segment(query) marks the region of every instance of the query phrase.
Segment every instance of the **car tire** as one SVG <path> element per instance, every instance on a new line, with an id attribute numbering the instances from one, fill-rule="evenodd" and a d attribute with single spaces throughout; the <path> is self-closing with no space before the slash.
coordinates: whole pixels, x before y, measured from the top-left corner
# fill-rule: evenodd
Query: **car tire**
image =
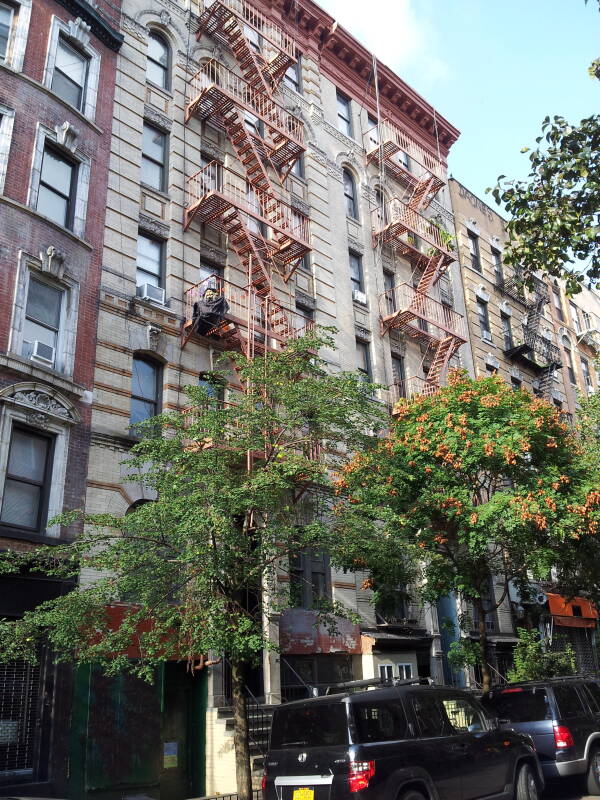
<path id="1" fill-rule="evenodd" d="M 427 800 L 423 794 L 416 790 L 411 789 L 399 796 L 399 800 Z"/>
<path id="2" fill-rule="evenodd" d="M 515 800 L 539 800 L 539 791 L 537 781 L 532 767 L 528 764 L 523 764 L 519 769 L 516 781 Z"/>
<path id="3" fill-rule="evenodd" d="M 595 748 L 590 751 L 587 770 L 586 776 L 587 792 L 588 795 L 596 796 L 600 796 L 600 749 Z"/>

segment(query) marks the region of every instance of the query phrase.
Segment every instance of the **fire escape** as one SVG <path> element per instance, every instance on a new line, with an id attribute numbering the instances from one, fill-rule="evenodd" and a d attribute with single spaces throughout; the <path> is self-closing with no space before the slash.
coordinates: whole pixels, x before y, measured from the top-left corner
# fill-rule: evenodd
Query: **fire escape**
<path id="1" fill-rule="evenodd" d="M 502 293 L 525 306 L 526 314 L 520 331 L 505 334 L 505 353 L 509 358 L 520 361 L 539 375 L 537 392 L 543 397 L 549 397 L 554 372 L 561 366 L 560 349 L 539 331 L 545 305 L 550 302 L 550 293 L 547 285 L 537 277 L 533 277 L 531 289 L 526 293 L 518 272 L 510 276 L 498 275 L 495 283 Z"/>
<path id="2" fill-rule="evenodd" d="M 424 216 L 424 212 L 445 182 L 443 163 L 422 148 L 391 122 L 385 121 L 371 133 L 366 162 L 378 166 L 381 173 L 393 178 L 399 191 L 387 202 L 380 195 L 380 203 L 373 213 L 373 247 L 388 245 L 394 254 L 409 260 L 413 269 L 413 284 L 403 283 L 388 289 L 380 295 L 381 335 L 393 330 L 402 331 L 407 337 L 421 344 L 424 352 L 422 366 L 425 378 L 414 377 L 391 388 L 392 401 L 418 394 L 432 394 L 438 389 L 445 376 L 450 359 L 467 340 L 466 325 L 462 316 L 438 299 L 440 295 L 438 283 L 454 259 L 449 248 L 449 237 L 441 227 Z"/>
<path id="3" fill-rule="evenodd" d="M 199 20 L 198 40 L 204 33 L 232 51 L 242 75 L 233 72 L 214 59 L 205 63 L 192 80 L 185 116 L 186 123 L 195 118 L 225 132 L 240 163 L 235 170 L 213 160 L 188 178 L 184 230 L 193 223 L 209 225 L 227 236 L 229 246 L 235 251 L 248 281 L 242 288 L 221 279 L 209 278 L 187 290 L 183 345 L 199 330 L 194 318 L 209 291 L 211 300 L 220 300 L 220 312 L 200 330 L 203 335 L 220 337 L 229 346 L 238 346 L 249 358 L 268 349 L 280 349 L 292 337 L 302 334 L 311 322 L 284 307 L 275 295 L 274 275 L 287 284 L 299 262 L 309 250 L 309 219 L 283 199 L 285 179 L 305 148 L 302 122 L 276 100 L 278 86 L 286 71 L 297 59 L 296 49 L 292 39 L 244 0 L 217 0 L 206 7 Z"/>

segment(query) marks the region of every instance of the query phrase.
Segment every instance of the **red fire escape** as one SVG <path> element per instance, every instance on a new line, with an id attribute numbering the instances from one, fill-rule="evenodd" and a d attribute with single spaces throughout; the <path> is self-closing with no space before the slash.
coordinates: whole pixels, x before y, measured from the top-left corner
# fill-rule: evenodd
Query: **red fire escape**
<path id="1" fill-rule="evenodd" d="M 200 16 L 198 39 L 205 33 L 233 52 L 242 75 L 236 74 L 215 60 L 205 63 L 192 80 L 190 100 L 186 108 L 186 123 L 193 117 L 225 132 L 240 163 L 236 171 L 213 160 L 188 179 L 184 228 L 188 229 L 193 222 L 207 224 L 227 235 L 229 245 L 235 251 L 247 277 L 247 284 L 241 288 L 220 279 L 209 278 L 186 291 L 186 321 L 184 325 L 184 345 L 195 331 L 194 314 L 208 289 L 223 298 L 221 317 L 204 334 L 228 339 L 228 345 L 236 344 L 249 356 L 284 346 L 287 340 L 302 333 L 310 325 L 310 321 L 285 308 L 275 295 L 273 278 L 276 273 L 287 284 L 299 262 L 309 250 L 309 218 L 285 202 L 283 183 L 295 163 L 305 150 L 302 122 L 276 101 L 277 88 L 286 70 L 297 60 L 296 49 L 292 39 L 243 0 L 216 0 Z"/>
<path id="2" fill-rule="evenodd" d="M 377 165 L 381 172 L 395 181 L 397 193 L 387 201 L 379 194 L 379 206 L 373 212 L 373 247 L 389 246 L 395 254 L 408 260 L 413 268 L 413 282 L 396 285 L 380 295 L 381 334 L 385 334 L 391 330 L 401 330 L 408 337 L 424 346 L 422 365 L 425 378 L 414 377 L 391 387 L 392 401 L 418 394 L 430 394 L 438 389 L 445 376 L 450 359 L 467 339 L 464 317 L 439 300 L 438 282 L 454 259 L 449 247 L 449 237 L 439 225 L 424 216 L 424 212 L 445 182 L 443 163 L 421 147 L 390 121 L 385 121 L 368 134 L 367 163 Z"/>

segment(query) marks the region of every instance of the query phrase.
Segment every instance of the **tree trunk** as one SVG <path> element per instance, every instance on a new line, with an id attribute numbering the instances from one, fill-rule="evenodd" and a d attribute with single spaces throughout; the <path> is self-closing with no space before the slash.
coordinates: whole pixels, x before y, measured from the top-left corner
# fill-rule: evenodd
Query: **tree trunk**
<path id="1" fill-rule="evenodd" d="M 480 663 L 482 678 L 482 690 L 485 692 L 491 688 L 491 672 L 488 664 L 487 651 L 487 642 L 486 611 L 482 602 L 477 603 L 478 615 L 479 649 L 480 647 Z"/>
<path id="2" fill-rule="evenodd" d="M 234 740 L 237 788 L 239 800 L 252 800 L 252 787 L 249 742 L 249 731 L 245 687 L 245 664 L 240 661 L 231 660 L 232 686 L 232 699 L 234 719 Z"/>

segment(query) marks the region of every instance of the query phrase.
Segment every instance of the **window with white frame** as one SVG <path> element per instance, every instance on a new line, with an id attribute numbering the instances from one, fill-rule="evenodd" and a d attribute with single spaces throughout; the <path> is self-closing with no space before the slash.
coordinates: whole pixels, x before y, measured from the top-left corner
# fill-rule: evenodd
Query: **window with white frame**
<path id="1" fill-rule="evenodd" d="M 147 284 L 158 287 L 163 287 L 164 242 L 146 235 L 140 231 L 138 236 L 137 245 L 136 268 L 136 283 L 137 287 L 141 287 Z"/>
<path id="2" fill-rule="evenodd" d="M 0 104 L 0 194 L 4 193 L 4 185 L 8 166 L 14 121 L 15 114 L 14 110 Z"/>
<path id="3" fill-rule="evenodd" d="M 413 678 L 413 668 L 411 663 L 397 663 L 397 677 L 402 680 L 409 680 Z"/>
<path id="4" fill-rule="evenodd" d="M 21 70 L 26 47 L 32 0 L 0 0 L 0 63 L 17 71 Z"/>
<path id="5" fill-rule="evenodd" d="M 16 527 L 40 534 L 46 526 L 52 467 L 53 437 L 33 429 L 14 425 L 12 429 L 4 482 L 2 504 L 0 512 L 0 526 Z"/>
<path id="6" fill-rule="evenodd" d="M 69 229 L 73 228 L 77 179 L 77 163 L 53 147 L 47 144 L 44 148 L 37 199 L 36 210 L 58 224 Z"/>
<path id="7" fill-rule="evenodd" d="M 165 189 L 165 184 L 167 152 L 167 134 L 151 125 L 145 122 L 143 126 L 142 150 L 141 181 L 147 186 L 162 191 Z"/>
<path id="8" fill-rule="evenodd" d="M 379 664 L 379 675 L 381 680 L 387 682 L 391 682 L 394 676 L 393 673 L 393 664 Z"/>
<path id="9" fill-rule="evenodd" d="M 170 86 L 170 48 L 164 36 L 154 31 L 149 33 L 148 42 L 146 73 L 147 81 L 163 89 L 169 90 Z"/>
<path id="10" fill-rule="evenodd" d="M 336 94 L 337 106 L 337 128 L 348 137 L 352 138 L 353 134 L 353 130 L 351 114 L 351 102 L 349 98 L 344 95 L 338 90 Z"/>
<path id="11" fill-rule="evenodd" d="M 290 88 L 299 93 L 301 92 L 301 75 L 300 58 L 295 62 L 289 66 L 283 78 L 283 83 Z"/>
<path id="12" fill-rule="evenodd" d="M 44 85 L 64 101 L 90 119 L 94 118 L 96 109 L 100 68 L 100 55 L 90 44 L 89 26 L 79 18 L 65 22 L 54 16 L 53 18 L 49 41 L 44 78 Z"/>
<path id="13" fill-rule="evenodd" d="M 61 323 L 64 315 L 65 291 L 44 281 L 35 278 L 30 276 L 23 329 L 22 349 L 21 356 L 54 368 L 60 339 Z"/>

